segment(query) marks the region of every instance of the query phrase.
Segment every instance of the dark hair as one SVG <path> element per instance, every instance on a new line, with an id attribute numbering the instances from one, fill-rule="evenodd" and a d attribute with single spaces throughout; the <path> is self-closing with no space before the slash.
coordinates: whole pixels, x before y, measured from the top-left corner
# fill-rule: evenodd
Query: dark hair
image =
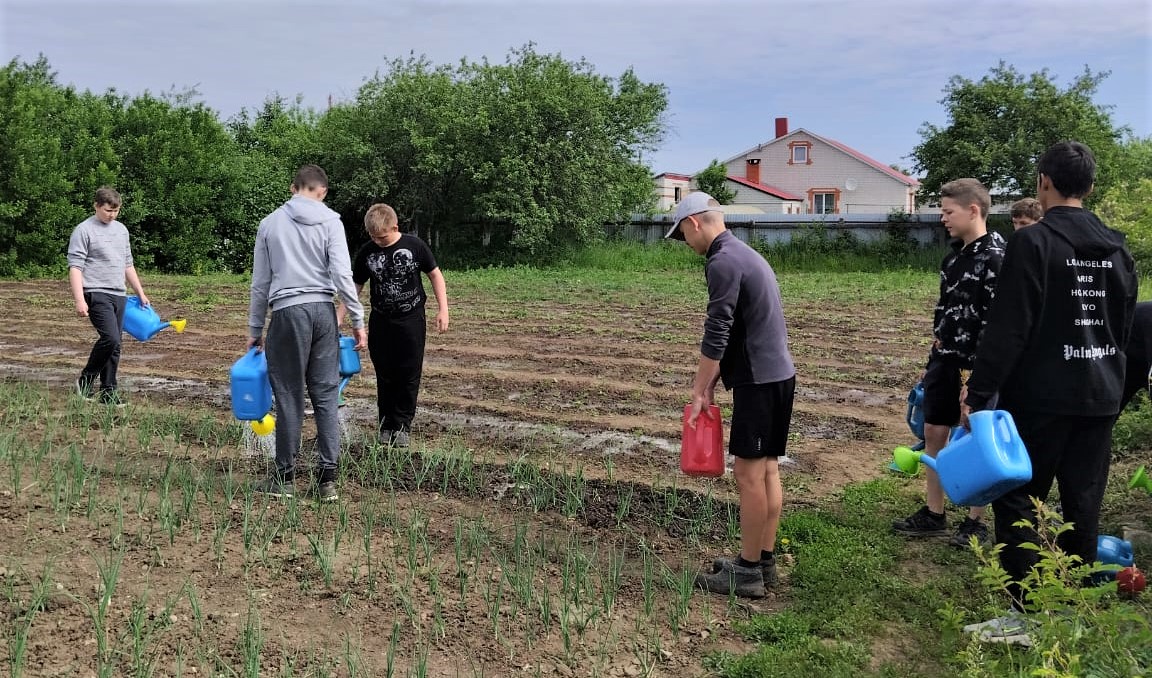
<path id="1" fill-rule="evenodd" d="M 1049 178 L 1056 191 L 1066 198 L 1080 198 L 1086 196 L 1091 190 L 1095 180 L 1096 164 L 1092 151 L 1084 144 L 1074 141 L 1064 141 L 1051 146 L 1040 158 L 1037 168 L 1039 173 Z"/>
<path id="2" fill-rule="evenodd" d="M 114 189 L 107 186 L 103 186 L 96 190 L 94 201 L 95 205 L 107 205 L 111 207 L 120 207 L 122 203 L 121 195 Z"/>
<path id="3" fill-rule="evenodd" d="M 312 190 L 318 188 L 326 188 L 328 185 L 328 178 L 326 172 L 319 165 L 309 164 L 300 167 L 296 173 L 292 185 L 299 190 Z"/>

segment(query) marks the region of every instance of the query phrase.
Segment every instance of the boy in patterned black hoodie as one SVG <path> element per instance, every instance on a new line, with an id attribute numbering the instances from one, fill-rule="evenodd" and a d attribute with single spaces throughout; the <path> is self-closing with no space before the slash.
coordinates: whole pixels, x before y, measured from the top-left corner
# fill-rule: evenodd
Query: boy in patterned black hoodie
<path id="1" fill-rule="evenodd" d="M 998 274 L 1004 254 L 1005 241 L 999 234 L 987 231 L 986 220 L 991 201 L 987 189 L 976 179 L 965 178 L 950 182 L 941 187 L 941 220 L 953 240 L 952 250 L 942 261 L 940 293 L 934 316 L 934 339 L 922 381 L 924 387 L 925 453 L 933 458 L 947 444 L 952 427 L 960 423 L 960 398 L 963 382 L 974 363 L 977 347 L 995 291 Z M 944 512 L 945 496 L 938 477 L 931 469 L 926 469 L 927 504 L 908 518 L 892 523 L 895 532 L 916 537 L 935 537 L 948 535 L 948 525 Z M 950 543 L 959 547 L 968 545 L 971 535 L 986 541 L 989 532 L 982 521 L 984 507 L 970 507 L 968 516 L 959 526 Z"/>

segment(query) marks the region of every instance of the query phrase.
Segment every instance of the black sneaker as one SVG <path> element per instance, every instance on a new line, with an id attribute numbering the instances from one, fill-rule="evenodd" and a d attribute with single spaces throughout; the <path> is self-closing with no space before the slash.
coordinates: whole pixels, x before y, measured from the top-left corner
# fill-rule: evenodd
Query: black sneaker
<path id="1" fill-rule="evenodd" d="M 294 492 L 292 481 L 287 480 L 283 480 L 275 476 L 270 476 L 255 483 L 252 488 L 254 492 L 280 498 L 293 498 Z"/>
<path id="2" fill-rule="evenodd" d="M 119 390 L 113 389 L 102 389 L 99 394 L 99 402 L 102 404 L 119 408 L 126 407 L 128 403 Z"/>
<path id="3" fill-rule="evenodd" d="M 695 579 L 695 585 L 700 588 L 711 592 L 725 595 L 733 594 L 739 597 L 750 598 L 764 598 L 767 594 L 762 573 L 760 567 L 742 567 L 736 564 L 734 559 L 720 559 L 720 570 L 707 575 L 699 573 Z"/>
<path id="4" fill-rule="evenodd" d="M 926 505 L 904 520 L 892 522 L 892 527 L 895 532 L 909 536 L 924 537 L 933 537 L 946 536 L 949 532 L 946 519 L 943 514 L 933 515 L 928 508 Z"/>
<path id="5" fill-rule="evenodd" d="M 955 533 L 948 542 L 951 546 L 959 548 L 968 548 L 970 545 L 970 537 L 975 536 L 980 544 L 986 544 L 990 542 L 990 534 L 988 529 L 982 520 L 974 519 L 967 517 L 960 523 Z"/>
<path id="6" fill-rule="evenodd" d="M 760 562 L 760 567 L 762 574 L 763 582 L 766 587 L 773 587 L 777 585 L 778 581 L 778 575 L 775 558 L 770 559 L 762 559 Z M 719 572 L 727 567 L 735 566 L 732 558 L 718 558 L 713 561 L 713 573 Z"/>
<path id="7" fill-rule="evenodd" d="M 82 399 L 90 402 L 94 399 L 92 389 L 92 382 L 85 380 L 83 376 L 77 378 L 74 385 L 76 394 Z"/>
<path id="8" fill-rule="evenodd" d="M 313 487 L 309 493 L 309 498 L 314 501 L 321 503 L 338 501 L 339 497 L 335 482 L 331 481 L 326 481 L 318 484 Z"/>

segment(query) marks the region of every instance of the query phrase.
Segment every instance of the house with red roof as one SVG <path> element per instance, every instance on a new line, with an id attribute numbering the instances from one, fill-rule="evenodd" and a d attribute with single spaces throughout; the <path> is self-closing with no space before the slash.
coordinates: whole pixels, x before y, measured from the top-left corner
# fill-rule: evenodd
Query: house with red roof
<path id="1" fill-rule="evenodd" d="M 812 133 L 802 128 L 790 132 L 787 118 L 776 118 L 775 137 L 724 161 L 727 172 L 726 186 L 736 193 L 729 212 L 744 207 L 746 211 L 774 214 L 886 214 L 894 210 L 912 213 L 916 207 L 917 180 L 838 141 Z M 695 187 L 691 175 L 664 173 L 654 177 L 658 207 L 662 210 L 670 209 Z"/>

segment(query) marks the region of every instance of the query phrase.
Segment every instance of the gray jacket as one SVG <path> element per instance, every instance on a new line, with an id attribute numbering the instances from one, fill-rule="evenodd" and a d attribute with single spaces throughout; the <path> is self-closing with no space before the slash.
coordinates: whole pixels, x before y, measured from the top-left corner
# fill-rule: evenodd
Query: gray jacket
<path id="1" fill-rule="evenodd" d="M 353 282 L 349 252 L 342 222 L 338 214 L 319 201 L 302 196 L 294 196 L 262 221 L 258 229 L 254 251 L 249 317 L 250 336 L 257 339 L 262 336 L 267 312 L 298 304 L 317 302 L 332 302 L 334 294 L 339 294 L 347 307 L 349 317 L 354 328 L 363 328 L 364 312 Z"/>

